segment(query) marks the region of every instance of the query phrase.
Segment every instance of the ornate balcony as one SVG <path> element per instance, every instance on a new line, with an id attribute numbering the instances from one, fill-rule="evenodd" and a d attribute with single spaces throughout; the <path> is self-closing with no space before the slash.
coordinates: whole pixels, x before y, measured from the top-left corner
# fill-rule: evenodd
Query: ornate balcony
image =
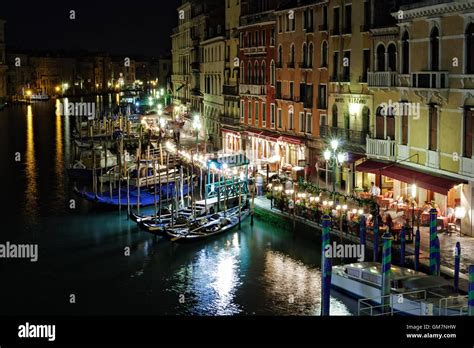
<path id="1" fill-rule="evenodd" d="M 412 87 L 415 88 L 438 88 L 436 89 L 448 88 L 449 84 L 448 83 L 448 78 L 449 76 L 448 71 L 423 71 L 421 72 L 412 72 L 411 77 Z"/>
<path id="2" fill-rule="evenodd" d="M 387 140 L 379 139 L 373 139 L 366 137 L 366 153 L 368 158 L 372 158 L 386 160 L 395 161 L 395 141 L 388 138 Z"/>
<path id="3" fill-rule="evenodd" d="M 267 91 L 266 85 L 258 85 L 240 84 L 239 87 L 239 91 L 240 95 L 247 95 L 262 96 L 266 95 Z"/>
<path id="4" fill-rule="evenodd" d="M 367 78 L 368 86 L 371 87 L 392 87 L 397 86 L 398 75 L 396 72 L 388 71 L 381 71 L 379 72 L 368 72 L 367 74 Z"/>

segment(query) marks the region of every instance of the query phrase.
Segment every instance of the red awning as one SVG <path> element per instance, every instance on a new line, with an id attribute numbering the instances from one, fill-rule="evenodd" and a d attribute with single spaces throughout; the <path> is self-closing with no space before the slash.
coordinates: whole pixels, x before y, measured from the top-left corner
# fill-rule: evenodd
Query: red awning
<path id="1" fill-rule="evenodd" d="M 285 142 L 292 144 L 303 144 L 303 141 L 299 138 L 291 136 L 281 136 L 280 141 Z"/>
<path id="2" fill-rule="evenodd" d="M 373 160 L 367 160 L 362 163 L 358 165 L 357 164 L 356 170 L 360 172 L 364 172 L 376 174 L 381 174 L 382 167 L 383 168 L 391 165 L 390 163 L 386 163 Z"/>
<path id="3" fill-rule="evenodd" d="M 357 166 L 358 171 L 380 174 L 409 184 L 415 184 L 422 188 L 445 195 L 447 195 L 448 191 L 457 185 L 468 182 L 455 178 L 451 177 L 434 175 L 421 170 L 418 170 L 397 164 L 380 162 L 372 160 L 368 160 Z"/>
<path id="4" fill-rule="evenodd" d="M 240 133 L 237 131 L 231 129 L 225 128 L 221 128 L 221 130 L 222 132 L 235 134 L 240 136 Z"/>
<path id="5" fill-rule="evenodd" d="M 274 141 L 277 141 L 280 137 L 280 135 L 276 134 L 266 131 L 259 131 L 247 130 L 246 133 L 251 136 L 257 137 L 258 138 L 262 138 Z"/>

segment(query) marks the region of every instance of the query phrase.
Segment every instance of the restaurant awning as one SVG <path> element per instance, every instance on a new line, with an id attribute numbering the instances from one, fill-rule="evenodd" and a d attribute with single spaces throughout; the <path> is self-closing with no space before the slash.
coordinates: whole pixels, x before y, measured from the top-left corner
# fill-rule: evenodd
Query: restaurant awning
<path id="1" fill-rule="evenodd" d="M 268 140 L 276 142 L 280 137 L 280 135 L 279 134 L 275 134 L 267 131 L 259 131 L 247 130 L 246 133 L 251 136 Z"/>
<path id="2" fill-rule="evenodd" d="M 240 138 L 240 132 L 237 131 L 232 129 L 226 128 L 221 128 L 221 131 L 225 133 L 231 133 L 239 136 Z"/>
<path id="3" fill-rule="evenodd" d="M 445 195 L 447 195 L 448 191 L 457 185 L 468 182 L 463 180 L 446 176 L 434 175 L 430 173 L 405 166 L 395 163 L 389 163 L 370 160 L 368 160 L 357 166 L 357 171 L 379 174 L 410 184 L 415 184 L 422 188 Z"/>
<path id="4" fill-rule="evenodd" d="M 300 138 L 292 136 L 284 135 L 286 136 L 281 136 L 280 141 L 285 142 L 291 144 L 297 144 L 295 145 L 303 144 L 303 142 Z"/>

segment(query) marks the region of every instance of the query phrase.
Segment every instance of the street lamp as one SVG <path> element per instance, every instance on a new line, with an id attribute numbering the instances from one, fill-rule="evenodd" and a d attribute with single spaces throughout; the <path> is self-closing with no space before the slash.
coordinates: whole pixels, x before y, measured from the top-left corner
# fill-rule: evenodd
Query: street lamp
<path id="1" fill-rule="evenodd" d="M 336 179 L 335 176 L 336 167 L 341 167 L 345 161 L 347 157 L 347 153 L 339 151 L 339 142 L 336 138 L 330 141 L 330 147 L 323 151 L 323 155 L 325 160 L 331 169 L 332 175 L 332 192 L 334 196 L 336 189 L 335 184 Z"/>

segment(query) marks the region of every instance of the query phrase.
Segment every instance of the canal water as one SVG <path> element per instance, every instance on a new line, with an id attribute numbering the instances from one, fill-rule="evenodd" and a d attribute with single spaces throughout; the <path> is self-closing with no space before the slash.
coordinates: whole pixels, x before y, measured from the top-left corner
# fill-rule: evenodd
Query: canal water
<path id="1" fill-rule="evenodd" d="M 71 152 L 70 139 L 74 119 L 56 115 L 54 101 L 34 103 L 30 106 L 11 106 L 0 112 L 0 156 L 2 176 L 2 227 L 0 233 L 0 243 L 38 243 L 39 257 L 37 262 L 21 259 L 0 259 L 0 314 L 65 314 L 228 315 L 318 315 L 320 311 L 320 238 L 310 231 L 299 230 L 295 232 L 284 225 L 269 224 L 256 219 L 253 227 L 247 219 L 240 230 L 235 230 L 210 240 L 184 245 L 176 244 L 139 230 L 135 223 L 127 220 L 125 211 L 121 214 L 115 209 L 104 209 L 83 201 L 72 192 L 73 183 L 69 181 L 66 172 Z M 356 313 L 358 303 L 333 290 L 331 302 L 331 315 L 350 315 Z M 71 199 L 75 200 L 75 209 L 70 209 Z M 126 248 L 130 248 L 130 256 L 126 256 Z"/>

